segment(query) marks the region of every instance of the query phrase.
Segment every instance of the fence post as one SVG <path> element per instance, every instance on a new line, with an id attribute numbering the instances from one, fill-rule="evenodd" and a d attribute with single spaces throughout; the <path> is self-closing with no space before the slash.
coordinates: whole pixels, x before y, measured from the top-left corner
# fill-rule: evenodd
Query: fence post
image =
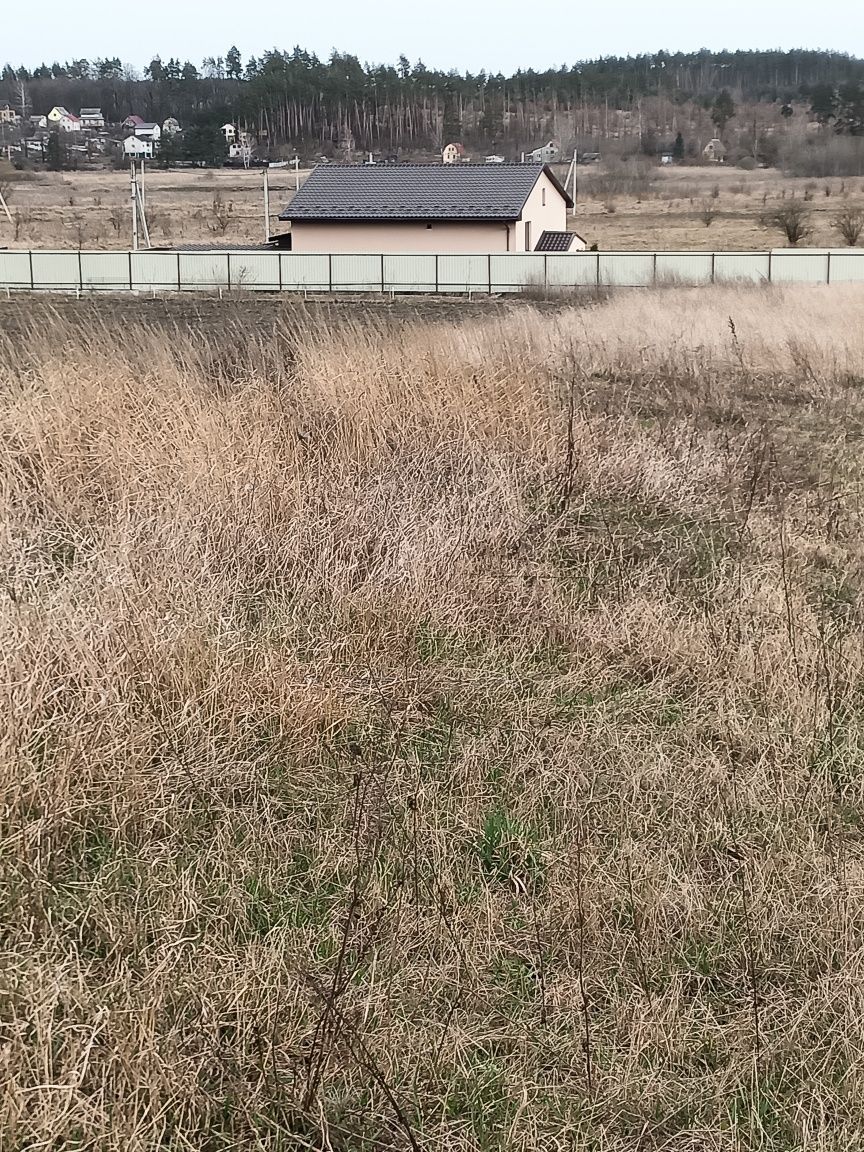
<path id="1" fill-rule="evenodd" d="M 230 252 L 226 253 L 227 277 L 227 281 L 228 291 L 231 292 L 231 256 Z"/>
<path id="2" fill-rule="evenodd" d="M 599 250 L 596 256 L 596 286 L 598 290 L 601 286 L 600 267 L 600 255 Z"/>
<path id="3" fill-rule="evenodd" d="M 381 292 L 383 296 L 385 290 L 384 253 L 383 255 L 383 251 L 380 258 L 381 280 Z"/>
<path id="4" fill-rule="evenodd" d="M 33 254 L 32 250 L 28 250 L 29 262 L 30 280 L 30 284 L 31 294 L 35 289 L 34 275 L 33 268 Z"/>
<path id="5" fill-rule="evenodd" d="M 178 293 L 182 292 L 181 271 L 181 258 L 179 250 L 177 256 L 177 283 Z"/>
<path id="6" fill-rule="evenodd" d="M 79 246 L 77 257 L 78 256 L 79 291 L 83 296 L 83 282 L 82 259 L 81 249 Z"/>
<path id="7" fill-rule="evenodd" d="M 435 293 L 438 294 L 439 292 L 439 256 L 436 252 L 434 259 L 435 259 Z"/>
<path id="8" fill-rule="evenodd" d="M 548 294 L 548 289 L 549 285 L 548 280 L 548 255 L 544 253 L 544 292 Z"/>
<path id="9" fill-rule="evenodd" d="M 831 284 L 831 254 L 830 249 L 827 256 L 827 285 Z"/>
<path id="10" fill-rule="evenodd" d="M 711 282 L 712 284 L 716 283 L 716 252 L 712 252 L 711 269 Z"/>
<path id="11" fill-rule="evenodd" d="M 283 290 L 282 256 L 282 252 L 277 251 L 276 256 L 279 274 L 278 281 L 280 294 Z"/>
<path id="12" fill-rule="evenodd" d="M 332 294 L 333 289 L 332 270 L 332 253 L 328 253 L 328 291 Z"/>
<path id="13" fill-rule="evenodd" d="M 129 291 L 132 292 L 133 288 L 132 256 L 131 250 L 127 252 L 128 260 L 128 271 L 129 287 Z"/>
<path id="14" fill-rule="evenodd" d="M 488 293 L 491 297 L 492 291 L 491 263 L 491 252 L 487 256 L 487 273 L 488 289 Z"/>
<path id="15" fill-rule="evenodd" d="M 653 285 L 656 286 L 657 280 L 657 254 L 658 253 L 654 252 L 653 257 Z"/>
<path id="16" fill-rule="evenodd" d="M 773 254 L 772 250 L 769 250 L 768 257 L 768 284 L 773 283 L 772 268 L 772 258 Z"/>

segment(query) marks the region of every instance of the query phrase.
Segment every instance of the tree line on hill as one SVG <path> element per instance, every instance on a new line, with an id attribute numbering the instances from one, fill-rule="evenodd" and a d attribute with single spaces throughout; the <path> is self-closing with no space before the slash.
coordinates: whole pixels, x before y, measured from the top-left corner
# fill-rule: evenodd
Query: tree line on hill
<path id="1" fill-rule="evenodd" d="M 185 60 L 154 58 L 141 75 L 116 58 L 44 64 L 32 69 L 6 64 L 0 82 L 0 99 L 29 112 L 43 113 L 58 103 L 71 109 L 100 105 L 108 121 L 119 122 L 132 111 L 157 122 L 171 114 L 201 130 L 223 121 L 241 122 L 271 145 L 338 144 L 348 138 L 356 148 L 393 151 L 439 146 L 443 140 L 469 138 L 489 148 L 523 147 L 557 115 L 595 108 L 611 108 L 631 110 L 654 98 L 673 107 L 694 104 L 709 112 L 721 133 L 731 117 L 716 116 L 718 96 L 725 92 L 744 102 L 771 102 L 790 109 L 792 102 L 808 101 L 818 121 L 848 135 L 864 135 L 864 61 L 841 53 L 808 50 L 670 53 L 600 59 L 544 71 L 520 70 L 512 75 L 434 70 L 401 56 L 396 65 L 363 65 L 356 56 L 335 52 L 325 61 L 299 47 L 290 52 L 274 50 L 244 62 L 233 45 L 223 57 L 209 57 L 199 66 Z"/>

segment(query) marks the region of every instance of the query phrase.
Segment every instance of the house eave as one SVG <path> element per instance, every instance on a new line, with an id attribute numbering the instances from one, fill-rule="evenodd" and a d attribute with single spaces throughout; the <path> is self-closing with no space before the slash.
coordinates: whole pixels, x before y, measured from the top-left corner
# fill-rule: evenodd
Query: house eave
<path id="1" fill-rule="evenodd" d="M 515 223 L 520 219 L 520 215 L 494 216 L 447 216 L 433 217 L 425 215 L 420 216 L 402 215 L 341 216 L 323 215 L 294 215 L 284 211 L 278 218 L 283 221 L 294 223 L 325 223 L 330 224 L 343 223 L 350 224 L 373 223 L 380 224 L 403 223 L 446 224 L 502 224 Z"/>

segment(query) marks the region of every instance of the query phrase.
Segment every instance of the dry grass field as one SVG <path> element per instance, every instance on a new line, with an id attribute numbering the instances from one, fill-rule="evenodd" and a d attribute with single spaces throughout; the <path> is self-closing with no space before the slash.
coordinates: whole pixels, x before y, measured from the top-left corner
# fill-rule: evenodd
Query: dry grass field
<path id="1" fill-rule="evenodd" d="M 775 170 L 748 171 L 722 167 L 650 168 L 635 162 L 580 170 L 579 202 L 570 226 L 604 250 L 659 249 L 664 250 L 725 249 L 762 250 L 787 244 L 780 232 L 764 224 L 762 220 L 791 196 L 800 199 L 810 214 L 811 237 L 806 242 L 818 246 L 844 246 L 833 222 L 844 209 L 864 211 L 864 177 L 810 179 L 787 177 Z M 13 225 L 0 216 L 0 244 L 14 247 L 128 248 L 131 236 L 128 176 L 121 171 L 40 174 L 8 184 Z M 161 171 L 147 170 L 146 191 L 152 243 L 159 245 L 183 243 L 261 243 L 264 231 L 261 171 Z M 294 172 L 279 169 L 271 174 L 271 231 L 281 231 L 277 213 L 290 202 L 294 186 Z"/>
<path id="2" fill-rule="evenodd" d="M 541 313 L 529 305 L 467 313 L 458 323 L 381 310 L 278 308 L 255 330 L 228 299 L 216 324 L 149 325 L 135 302 L 0 303 L 0 532 L 3 721 L 0 761 L 0 1148 L 132 1152 L 208 1150 L 703 1152 L 844 1152 L 864 1146 L 864 753 L 863 292 L 834 289 L 682 289 L 622 294 Z"/>

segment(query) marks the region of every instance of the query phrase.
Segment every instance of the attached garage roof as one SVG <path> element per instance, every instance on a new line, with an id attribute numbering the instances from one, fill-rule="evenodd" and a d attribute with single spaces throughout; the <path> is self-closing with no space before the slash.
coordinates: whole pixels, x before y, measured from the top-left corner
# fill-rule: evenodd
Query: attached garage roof
<path id="1" fill-rule="evenodd" d="M 545 230 L 541 235 L 539 240 L 534 250 L 537 252 L 568 252 L 576 235 L 575 233 L 567 232 Z"/>
<path id="2" fill-rule="evenodd" d="M 369 166 L 327 165 L 315 168 L 279 219 L 303 221 L 352 221 L 356 222 L 428 220 L 509 221 L 518 219 L 527 199 L 541 175 L 545 172 L 570 207 L 572 201 L 549 168 L 542 165 L 396 165 Z"/>

